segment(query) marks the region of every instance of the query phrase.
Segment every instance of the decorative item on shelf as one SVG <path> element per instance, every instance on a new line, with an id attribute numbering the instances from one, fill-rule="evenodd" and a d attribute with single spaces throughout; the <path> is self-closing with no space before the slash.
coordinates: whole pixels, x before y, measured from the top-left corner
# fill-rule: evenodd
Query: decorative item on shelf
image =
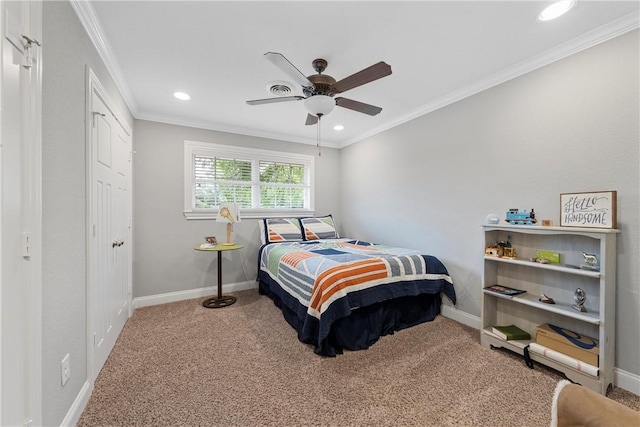
<path id="1" fill-rule="evenodd" d="M 577 288 L 574 295 L 574 300 L 576 304 L 572 305 L 572 308 L 580 312 L 587 312 L 586 308 L 584 306 L 585 300 L 586 302 L 586 294 L 581 288 Z"/>
<path id="2" fill-rule="evenodd" d="M 530 261 L 535 262 L 542 264 L 548 264 L 551 262 L 547 259 L 543 258 L 532 257 L 534 258 L 530 258 Z"/>
<path id="3" fill-rule="evenodd" d="M 503 248 L 498 246 L 490 246 L 485 248 L 485 255 L 490 256 L 501 257 L 503 254 Z"/>
<path id="4" fill-rule="evenodd" d="M 486 223 L 496 225 L 494 224 L 499 224 L 500 220 L 500 219 L 497 215 L 493 214 L 489 214 L 486 218 Z"/>
<path id="5" fill-rule="evenodd" d="M 539 299 L 539 301 L 548 304 L 555 304 L 555 301 L 551 298 L 543 293 Z"/>
<path id="6" fill-rule="evenodd" d="M 506 247 L 502 250 L 504 251 L 503 256 L 503 257 L 507 258 L 514 259 L 517 257 L 516 249 L 512 247 Z"/>
<path id="7" fill-rule="evenodd" d="M 617 228 L 617 191 L 601 191 L 599 192 L 566 193 L 560 194 L 560 225 L 570 227 L 601 228 L 606 228 L 613 229 Z"/>
<path id="8" fill-rule="evenodd" d="M 535 258 L 539 260 L 545 260 L 549 262 L 538 261 L 538 262 L 547 264 L 548 263 L 559 264 L 560 262 L 560 254 L 556 252 L 550 251 L 540 250 L 536 250 L 535 254 Z"/>
<path id="9" fill-rule="evenodd" d="M 525 210 L 521 211 L 517 209 L 509 209 L 506 214 L 506 222 L 513 225 L 535 225 L 536 222 L 534 208 L 529 213 Z"/>
<path id="10" fill-rule="evenodd" d="M 239 211 L 237 204 L 233 203 L 222 203 L 219 207 L 218 214 L 216 218 L 216 222 L 226 222 L 227 226 L 226 230 L 226 234 L 227 238 L 226 242 L 221 244 L 227 246 L 231 246 L 235 244 L 231 241 L 231 236 L 233 229 L 233 224 L 236 223 L 241 222 Z"/>
<path id="11" fill-rule="evenodd" d="M 553 221 L 548 219 L 544 219 L 542 220 L 541 221 L 541 225 L 544 226 L 553 226 Z"/>
<path id="12" fill-rule="evenodd" d="M 597 257 L 595 254 L 591 254 L 583 252 L 582 253 L 585 262 L 580 266 L 582 269 L 598 271 L 600 269 Z"/>
<path id="13" fill-rule="evenodd" d="M 201 248 L 205 249 L 208 248 L 213 248 L 217 243 L 216 238 L 212 236 L 208 237 L 205 237 L 205 243 L 201 244 L 200 247 Z"/>

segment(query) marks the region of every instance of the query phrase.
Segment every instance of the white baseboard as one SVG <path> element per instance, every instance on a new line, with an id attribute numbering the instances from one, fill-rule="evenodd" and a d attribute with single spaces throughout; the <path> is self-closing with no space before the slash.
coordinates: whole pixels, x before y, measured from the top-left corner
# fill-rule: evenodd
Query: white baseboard
<path id="1" fill-rule="evenodd" d="M 215 295 L 217 292 L 217 287 L 207 287 L 187 290 L 147 296 L 134 298 L 133 301 L 133 309 L 144 307 L 168 303 L 197 298 L 201 298 Z M 226 284 L 222 286 L 223 293 L 237 292 L 238 291 L 253 289 L 257 289 L 257 282 L 253 281 L 247 281 L 238 283 Z"/>
<path id="2" fill-rule="evenodd" d="M 441 309 L 441 314 L 445 317 L 449 318 L 465 325 L 473 328 L 479 330 L 481 324 L 481 320 L 479 317 L 466 313 L 451 306 L 450 305 L 442 304 Z"/>
<path id="3" fill-rule="evenodd" d="M 640 396 L 640 376 L 614 367 L 614 378 L 616 386 L 633 393 Z"/>
<path id="4" fill-rule="evenodd" d="M 65 427 L 69 426 L 70 427 L 76 426 L 88 402 L 90 397 L 93 390 L 92 384 L 88 381 L 86 381 L 77 396 L 66 415 L 61 424 L 61 426 Z"/>
<path id="5" fill-rule="evenodd" d="M 618 387 L 640 396 L 640 376 L 622 370 L 614 367 L 614 383 Z M 479 317 L 471 315 L 446 304 L 443 304 L 441 308 L 441 314 L 446 317 L 473 328 L 479 330 L 481 326 L 481 320 Z"/>

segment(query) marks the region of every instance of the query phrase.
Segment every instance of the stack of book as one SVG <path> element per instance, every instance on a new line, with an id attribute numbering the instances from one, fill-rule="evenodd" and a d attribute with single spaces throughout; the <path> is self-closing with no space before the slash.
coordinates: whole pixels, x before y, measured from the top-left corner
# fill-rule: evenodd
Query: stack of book
<path id="1" fill-rule="evenodd" d="M 500 285 L 492 285 L 494 286 L 485 287 L 484 290 L 488 291 L 495 294 L 507 297 L 513 297 L 513 296 L 525 293 L 527 291 L 519 289 L 512 288 Z"/>
<path id="2" fill-rule="evenodd" d="M 496 325 L 492 327 L 492 333 L 496 335 L 504 340 L 530 340 L 531 338 L 530 334 L 515 325 L 501 326 Z"/>

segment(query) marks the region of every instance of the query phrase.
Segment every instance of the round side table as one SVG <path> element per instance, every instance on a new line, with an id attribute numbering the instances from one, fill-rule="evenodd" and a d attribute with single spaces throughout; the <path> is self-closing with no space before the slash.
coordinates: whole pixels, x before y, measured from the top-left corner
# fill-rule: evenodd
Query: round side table
<path id="1" fill-rule="evenodd" d="M 200 245 L 193 246 L 196 251 L 213 252 L 218 252 L 217 261 L 217 296 L 206 299 L 202 305 L 207 308 L 220 308 L 229 306 L 236 302 L 236 297 L 232 296 L 222 296 L 222 252 L 236 250 L 243 248 L 243 245 L 236 244 L 230 245 L 219 244 L 211 247 L 203 247 Z"/>

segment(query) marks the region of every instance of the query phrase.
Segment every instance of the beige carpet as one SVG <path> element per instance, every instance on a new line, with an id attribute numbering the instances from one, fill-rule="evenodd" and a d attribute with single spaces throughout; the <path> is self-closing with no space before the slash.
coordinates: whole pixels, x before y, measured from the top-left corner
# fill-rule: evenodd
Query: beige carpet
<path id="1" fill-rule="evenodd" d="M 78 426 L 179 426 L 317 426 L 549 426 L 553 391 L 561 375 L 538 365 L 532 370 L 527 368 L 521 358 L 500 350 L 487 350 L 480 347 L 478 331 L 441 316 L 430 322 L 384 337 L 369 349 L 326 358 L 315 355 L 312 348 L 298 341 L 295 333 L 270 300 L 254 291 L 237 292 L 238 303 L 222 309 L 206 309 L 200 305 L 204 298 L 139 309 L 128 322 L 97 380 L 93 394 L 79 422 Z M 640 409 L 640 397 L 617 388 L 608 396 L 635 409 Z"/>

